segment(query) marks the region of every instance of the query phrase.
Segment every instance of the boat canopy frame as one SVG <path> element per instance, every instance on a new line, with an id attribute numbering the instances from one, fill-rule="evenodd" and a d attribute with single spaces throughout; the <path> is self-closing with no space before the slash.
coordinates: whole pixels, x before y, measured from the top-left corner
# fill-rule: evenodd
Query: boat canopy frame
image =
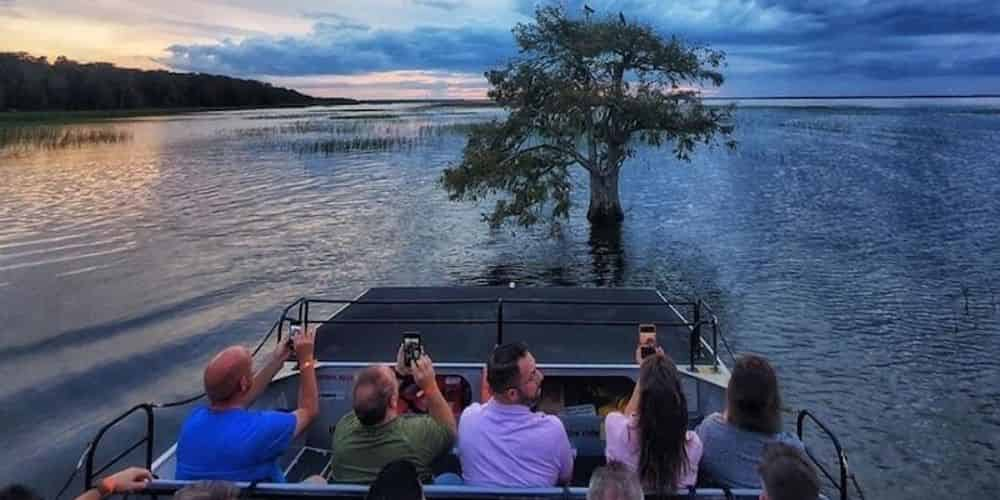
<path id="1" fill-rule="evenodd" d="M 479 319 L 426 320 L 415 318 L 405 323 L 454 324 L 495 324 L 496 346 L 504 343 L 504 326 L 529 323 L 569 326 L 636 326 L 638 322 L 572 320 L 562 321 L 505 320 L 504 308 L 513 304 L 550 305 L 589 305 L 692 307 L 692 320 L 688 321 L 676 309 L 672 310 L 682 320 L 675 322 L 654 322 L 663 326 L 684 327 L 690 330 L 688 368 L 693 372 L 701 348 L 710 354 L 712 367 L 717 370 L 720 363 L 718 348 L 720 342 L 733 361 L 735 355 L 720 330 L 717 316 L 708 304 L 701 300 L 686 302 L 669 302 L 658 292 L 661 301 L 611 301 L 508 298 L 477 299 L 400 300 L 333 299 L 301 297 L 282 309 L 281 313 L 252 351 L 254 357 L 273 337 L 278 344 L 286 337 L 285 324 L 315 325 L 401 323 L 399 319 L 380 320 L 376 319 L 336 319 L 338 312 L 352 305 L 428 305 L 495 304 L 497 314 L 491 320 Z M 204 392 L 187 398 L 167 403 L 143 403 L 136 405 L 102 426 L 85 448 L 75 469 L 56 498 L 61 497 L 78 473 L 83 470 L 83 490 L 94 487 L 96 477 L 105 472 L 145 444 L 145 467 L 150 470 L 154 466 L 155 410 L 188 405 L 204 397 Z M 503 490 L 499 491 L 437 486 L 430 486 L 425 493 L 428 498 L 585 498 L 586 488 L 542 488 L 537 491 Z M 846 454 L 832 431 L 805 409 L 797 415 L 797 436 L 803 439 L 806 421 L 813 421 L 835 445 L 840 476 L 835 479 L 807 449 L 809 457 L 836 490 L 841 500 L 849 499 L 848 479 L 853 480 L 860 497 L 864 496 L 853 475 L 849 473 Z M 95 465 L 95 456 L 101 442 L 107 432 L 131 416 L 140 412 L 145 415 L 145 431 L 142 438 L 134 442 L 103 465 Z M 329 485 L 320 489 L 287 485 L 259 485 L 254 483 L 245 485 L 244 493 L 251 496 L 268 497 L 295 495 L 363 498 L 362 486 Z M 661 498 L 716 498 L 730 499 L 759 494 L 759 490 L 736 491 L 727 488 L 712 490 L 682 490 Z M 142 495 L 170 494 L 189 482 L 170 480 L 154 480 Z M 316 304 L 341 305 L 340 309 L 329 319 L 310 319 L 310 308 Z M 701 335 L 706 327 L 711 335 L 706 339 Z"/>

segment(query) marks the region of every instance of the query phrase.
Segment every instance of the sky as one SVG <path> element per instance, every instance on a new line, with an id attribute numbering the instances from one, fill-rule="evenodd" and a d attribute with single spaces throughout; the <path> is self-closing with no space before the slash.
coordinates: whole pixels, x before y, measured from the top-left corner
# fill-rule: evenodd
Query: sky
<path id="1" fill-rule="evenodd" d="M 79 61 L 109 61 L 121 66 L 215 73 L 259 79 L 314 95 L 365 98 L 484 98 L 488 87 L 482 73 L 517 54 L 510 28 L 520 22 L 530 22 L 539 0 L 0 0 L 0 51 L 22 51 L 52 57 L 63 55 Z M 706 89 L 706 95 L 727 96 L 973 94 L 1000 93 L 1000 0 L 586 0 L 593 10 L 649 23 L 662 33 L 727 52 L 726 83 L 719 89 Z M 571 15 L 583 15 L 583 0 L 541 0 L 563 6 Z"/>

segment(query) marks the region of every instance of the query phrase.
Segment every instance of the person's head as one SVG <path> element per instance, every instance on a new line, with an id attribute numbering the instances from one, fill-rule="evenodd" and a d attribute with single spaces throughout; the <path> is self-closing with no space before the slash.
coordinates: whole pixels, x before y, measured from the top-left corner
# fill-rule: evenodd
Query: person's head
<path id="1" fill-rule="evenodd" d="M 215 405 L 223 405 L 237 403 L 250 391 L 253 382 L 252 363 L 252 357 L 249 351 L 241 346 L 231 346 L 218 353 L 207 365 L 204 372 L 204 386 L 206 394 L 210 402 Z"/>
<path id="2" fill-rule="evenodd" d="M 375 480 L 370 486 L 366 500 L 423 500 L 423 489 L 418 477 L 417 470 L 413 463 L 405 460 L 397 460 L 388 464 L 381 469 Z"/>
<path id="3" fill-rule="evenodd" d="M 644 496 L 643 490 L 637 475 L 622 463 L 612 461 L 606 465 L 595 469 L 591 477 L 586 498 L 590 500 L 642 500 Z"/>
<path id="4" fill-rule="evenodd" d="M 395 417 L 395 409 L 398 401 L 399 393 L 398 381 L 392 369 L 385 366 L 371 366 L 362 370 L 356 375 L 352 391 L 352 401 L 354 413 L 363 426 L 372 426 L 385 422 Z"/>
<path id="5" fill-rule="evenodd" d="M 758 468 L 762 480 L 763 490 L 760 500 L 816 500 L 819 495 L 820 485 L 818 477 L 814 468 L 800 451 L 790 446 L 778 443 L 770 445 L 765 449 L 762 461 Z"/>
<path id="6" fill-rule="evenodd" d="M 687 466 L 686 444 L 687 422 L 687 402 L 681 386 L 680 376 L 674 363 L 669 357 L 658 354 L 646 357 L 641 364 L 638 384 L 640 389 L 637 420 L 640 438 L 640 446 L 638 474 L 645 485 L 656 490 L 668 490 L 676 487 L 676 480 Z"/>
<path id="7" fill-rule="evenodd" d="M 532 406 L 540 400 L 542 382 L 544 378 L 526 344 L 522 342 L 503 344 L 494 349 L 487 363 L 487 380 L 494 397 L 503 403 Z"/>
<path id="8" fill-rule="evenodd" d="M 726 417 L 729 422 L 744 430 L 772 434 L 781 431 L 781 401 L 777 378 L 774 370 L 765 358 L 751 354 L 740 357 L 736 362 L 731 374 L 727 390 L 727 398 Z"/>
<path id="9" fill-rule="evenodd" d="M 38 493 L 26 486 L 19 484 L 12 484 L 0 490 L 0 500 L 44 500 Z"/>
<path id="10" fill-rule="evenodd" d="M 240 496 L 240 490 L 234 484 L 224 481 L 202 481 L 189 485 L 177 491 L 173 496 L 174 500 L 237 500 Z"/>

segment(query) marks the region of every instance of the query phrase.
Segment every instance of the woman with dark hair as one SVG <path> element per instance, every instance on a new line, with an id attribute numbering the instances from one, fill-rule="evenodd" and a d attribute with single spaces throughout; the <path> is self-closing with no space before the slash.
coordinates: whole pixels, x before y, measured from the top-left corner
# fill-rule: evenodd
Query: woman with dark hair
<path id="1" fill-rule="evenodd" d="M 605 419 L 606 447 L 606 458 L 609 462 L 616 461 L 624 463 L 637 473 L 645 488 L 654 491 L 671 491 L 680 487 L 693 486 L 696 482 L 698 465 L 702 452 L 702 445 L 699 438 L 695 433 L 687 431 L 687 405 L 685 396 L 681 388 L 679 374 L 673 361 L 658 347 L 657 352 L 642 359 L 641 349 L 637 349 L 636 359 L 640 366 L 639 380 L 627 405 L 625 413 L 612 412 Z"/>
<path id="2" fill-rule="evenodd" d="M 781 411 L 782 404 L 775 371 L 765 358 L 751 354 L 740 357 L 736 362 L 731 374 L 726 393 L 726 408 L 722 414 L 715 413 L 706 417 L 696 430 L 704 446 L 700 467 L 702 474 L 700 484 L 738 488 L 761 488 L 761 483 L 757 468 L 761 461 L 766 445 L 777 442 L 803 450 L 804 446 L 795 436 L 782 432 Z"/>

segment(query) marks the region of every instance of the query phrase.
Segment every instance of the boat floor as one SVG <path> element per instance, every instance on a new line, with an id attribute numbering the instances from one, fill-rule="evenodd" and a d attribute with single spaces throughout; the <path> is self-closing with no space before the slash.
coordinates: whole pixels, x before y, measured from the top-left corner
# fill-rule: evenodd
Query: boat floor
<path id="1" fill-rule="evenodd" d="M 317 335 L 316 354 L 321 361 L 378 362 L 393 358 L 405 331 L 420 331 L 426 352 L 437 362 L 484 362 L 497 342 L 525 341 L 540 364 L 632 364 L 638 332 L 637 318 L 646 323 L 657 323 L 658 342 L 680 365 L 689 359 L 689 327 L 678 324 L 684 321 L 681 311 L 690 319 L 691 305 L 671 306 L 655 289 L 627 289 L 468 287 L 380 287 L 370 289 L 354 303 L 346 306 L 333 317 L 334 323 L 322 325 Z M 444 303 L 392 304 L 412 301 L 452 301 Z M 501 297 L 503 321 L 499 329 L 497 318 Z M 564 324 L 569 317 L 575 324 Z"/>

